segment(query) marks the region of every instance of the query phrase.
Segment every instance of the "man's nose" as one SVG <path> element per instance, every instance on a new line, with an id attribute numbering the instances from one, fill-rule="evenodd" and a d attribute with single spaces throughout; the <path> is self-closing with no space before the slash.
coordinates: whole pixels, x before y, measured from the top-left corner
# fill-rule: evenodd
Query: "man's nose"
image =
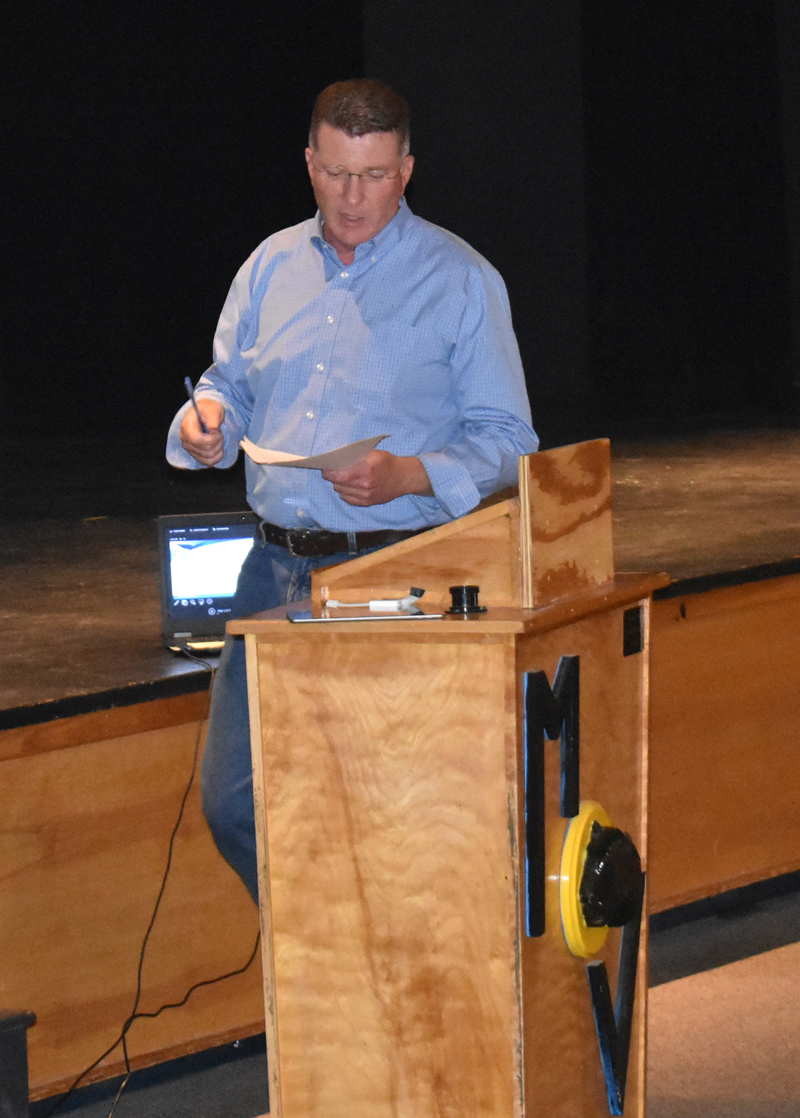
<path id="1" fill-rule="evenodd" d="M 365 188 L 362 179 L 360 175 L 351 173 L 348 178 L 345 190 L 345 197 L 350 202 L 356 202 L 361 200 L 363 196 Z"/>

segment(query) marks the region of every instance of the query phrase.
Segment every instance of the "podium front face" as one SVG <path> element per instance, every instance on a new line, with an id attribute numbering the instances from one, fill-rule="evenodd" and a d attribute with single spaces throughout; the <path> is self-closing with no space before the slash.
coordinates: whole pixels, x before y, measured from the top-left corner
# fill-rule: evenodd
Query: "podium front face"
<path id="1" fill-rule="evenodd" d="M 534 791 L 544 802 L 543 882 L 530 880 L 543 871 L 530 849 L 531 765 L 543 748 L 526 715 L 526 682 L 541 671 L 551 685 L 562 657 L 576 657 L 579 664 L 580 798 L 600 802 L 614 825 L 629 833 L 644 859 L 645 803 L 646 586 L 631 580 L 577 604 L 533 611 L 494 610 L 467 620 L 300 625 L 256 620 L 236 623 L 247 635 L 264 952 L 265 998 L 272 1115 L 281 1118 L 500 1118 L 607 1115 L 609 1106 L 586 975 L 586 959 L 575 958 L 565 943 L 559 907 L 560 860 L 568 820 L 560 815 L 561 751 L 557 741 L 544 740 L 543 785 Z M 625 1115 L 643 1114 L 645 983 L 643 940 L 628 1066 Z M 614 929 L 594 958 L 605 960 L 614 990 L 620 933 Z M 635 612 L 643 640 L 632 649 L 624 631 Z M 544 912 L 530 914 L 538 888 Z"/>

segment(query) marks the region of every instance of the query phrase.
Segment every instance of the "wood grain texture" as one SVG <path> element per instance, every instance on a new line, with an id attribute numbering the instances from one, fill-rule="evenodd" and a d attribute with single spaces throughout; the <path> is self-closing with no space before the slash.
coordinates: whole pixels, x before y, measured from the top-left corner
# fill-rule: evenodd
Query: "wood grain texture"
<path id="1" fill-rule="evenodd" d="M 168 841 L 190 773 L 198 727 L 196 723 L 146 731 L 0 761 L 0 941 L 0 1003 L 33 1009 L 39 1020 L 29 1033 L 30 1081 L 34 1098 L 59 1089 L 95 1060 L 114 1040 L 133 1005 L 139 952 L 166 863 Z M 196 783 L 176 842 L 172 870 L 148 950 L 140 1009 L 147 1012 L 181 999 L 192 984 L 243 966 L 253 948 L 257 929 L 256 914 L 242 884 L 217 853 L 201 813 Z M 260 971 L 257 962 L 245 975 L 196 991 L 185 1007 L 134 1024 L 129 1036 L 130 1052 L 138 1065 L 213 1044 L 216 1038 L 256 1031 L 262 1012 Z M 120 1059 L 117 1051 L 98 1070 L 96 1077 L 112 1074 Z"/>
<path id="2" fill-rule="evenodd" d="M 654 912 L 800 867 L 800 575 L 653 603 L 651 706 L 651 850 L 650 907 Z"/>
<path id="3" fill-rule="evenodd" d="M 263 791 L 270 880 L 269 900 L 274 949 L 276 1047 L 280 1057 L 279 1118 L 458 1118 L 465 1113 L 502 1118 L 519 1113 L 515 1060 L 519 1042 L 515 986 L 516 897 L 510 835 L 507 773 L 516 747 L 512 645 L 508 639 L 425 642 L 398 632 L 378 643 L 363 633 L 344 636 L 326 631 L 301 640 L 258 644 L 259 688 L 270 725 L 264 724 Z"/>
<path id="4" fill-rule="evenodd" d="M 586 961 L 572 957 L 564 940 L 559 916 L 558 883 L 561 852 L 567 824 L 559 812 L 560 762 L 558 742 L 546 742 L 546 931 L 543 937 L 521 939 L 522 996 L 524 1027 L 525 1114 L 534 1118 L 606 1118 L 608 1108 L 585 970 Z M 622 655 L 622 610 L 618 610 L 579 621 L 549 634 L 518 641 L 518 672 L 545 670 L 552 684 L 560 655 L 580 656 L 581 799 L 597 799 L 609 813 L 613 824 L 630 833 L 646 865 L 646 745 L 642 712 L 647 674 L 647 653 L 626 657 Z M 646 1006 L 646 933 L 642 939 L 625 1112 L 627 1118 L 643 1115 Z M 611 986 L 615 989 L 620 932 L 612 929 L 600 955 L 608 967 Z M 522 819 L 522 778 L 518 782 Z"/>
<path id="5" fill-rule="evenodd" d="M 612 538 L 610 445 L 606 439 L 601 439 L 553 449 L 522 457 L 519 465 L 520 513 L 521 520 L 520 533 L 523 607 L 531 608 L 570 596 L 613 579 L 614 571 Z"/>
<path id="6" fill-rule="evenodd" d="M 312 601 L 319 607 L 321 597 L 358 601 L 407 595 L 411 584 L 425 588 L 425 607 L 450 606 L 450 585 L 478 584 L 482 604 L 493 606 L 519 606 L 521 602 L 519 547 L 519 500 L 513 499 L 483 508 L 465 517 L 388 547 L 337 566 L 312 571 Z"/>
<path id="7" fill-rule="evenodd" d="M 557 905 L 558 864 L 566 823 L 558 816 L 558 749 L 548 746 L 548 932 L 541 940 L 522 936 L 520 858 L 522 839 L 521 677 L 524 671 L 543 669 L 552 681 L 560 655 L 581 656 L 582 795 L 602 802 L 616 824 L 631 833 L 646 863 L 646 653 L 623 657 L 623 611 L 641 601 L 628 599 L 582 618 L 562 618 L 562 628 L 482 634 L 480 625 L 411 632 L 398 626 L 301 627 L 256 621 L 249 641 L 263 715 L 261 771 L 256 770 L 263 869 L 270 879 L 261 899 L 273 945 L 266 989 L 267 1026 L 279 1068 L 272 1096 L 276 1118 L 455 1118 L 456 1114 L 598 1118 L 608 1112 L 584 963 L 571 956 L 563 939 Z M 625 1114 L 644 1114 L 645 982 L 639 979 Z M 603 954 L 615 984 L 619 933 L 612 932 Z M 640 955 L 640 975 L 646 975 L 646 925 Z"/>

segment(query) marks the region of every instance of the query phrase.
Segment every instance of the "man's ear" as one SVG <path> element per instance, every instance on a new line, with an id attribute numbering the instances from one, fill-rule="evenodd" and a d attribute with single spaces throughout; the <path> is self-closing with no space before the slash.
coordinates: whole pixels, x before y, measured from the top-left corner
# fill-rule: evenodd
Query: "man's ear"
<path id="1" fill-rule="evenodd" d="M 403 191 L 407 185 L 413 171 L 414 163 L 414 156 L 409 154 L 404 157 L 403 163 L 401 169 L 401 180 L 403 184 Z"/>

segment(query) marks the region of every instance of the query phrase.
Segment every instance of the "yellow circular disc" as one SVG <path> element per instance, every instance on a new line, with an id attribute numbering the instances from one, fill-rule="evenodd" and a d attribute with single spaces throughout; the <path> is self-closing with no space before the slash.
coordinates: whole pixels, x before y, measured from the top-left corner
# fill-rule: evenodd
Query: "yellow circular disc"
<path id="1" fill-rule="evenodd" d="M 600 804 L 594 801 L 582 801 L 578 815 L 571 820 L 565 836 L 561 859 L 559 895 L 562 926 L 566 942 L 573 955 L 583 958 L 587 958 L 597 953 L 604 945 L 608 932 L 608 927 L 590 927 L 585 923 L 579 892 L 586 859 L 587 848 L 591 839 L 592 827 L 595 822 L 605 827 L 612 826 L 607 814 Z"/>

